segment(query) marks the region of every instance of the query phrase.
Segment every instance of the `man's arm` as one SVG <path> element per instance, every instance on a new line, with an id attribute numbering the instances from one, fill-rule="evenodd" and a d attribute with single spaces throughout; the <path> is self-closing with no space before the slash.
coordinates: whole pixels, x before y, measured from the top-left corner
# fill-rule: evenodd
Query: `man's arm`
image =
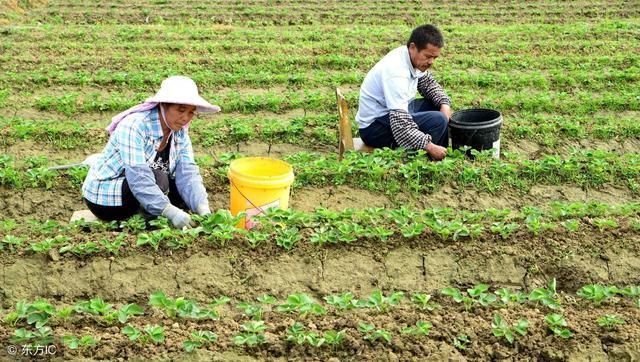
<path id="1" fill-rule="evenodd" d="M 417 124 L 414 121 L 411 115 L 407 112 L 400 110 L 390 110 L 389 116 L 390 118 L 390 125 L 394 139 L 401 147 L 409 149 L 426 149 L 427 144 L 431 142 L 431 136 L 420 131 Z"/>
<path id="2" fill-rule="evenodd" d="M 450 118 L 451 114 L 451 101 L 443 89 L 435 79 L 434 79 L 432 74 L 428 72 L 418 80 L 418 91 L 424 98 L 440 108 L 440 111 L 444 113 Z"/>

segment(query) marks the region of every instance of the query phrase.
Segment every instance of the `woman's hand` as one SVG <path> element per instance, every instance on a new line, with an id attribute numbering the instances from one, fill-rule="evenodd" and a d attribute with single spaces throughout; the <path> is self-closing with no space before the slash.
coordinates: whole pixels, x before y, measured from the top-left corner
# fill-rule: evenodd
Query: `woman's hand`
<path id="1" fill-rule="evenodd" d="M 196 207 L 196 213 L 201 216 L 205 216 L 211 214 L 211 212 L 208 204 L 201 204 Z"/>
<path id="2" fill-rule="evenodd" d="M 189 214 L 169 203 L 162 212 L 163 216 L 167 217 L 174 227 L 180 229 L 191 228 L 194 224 Z"/>

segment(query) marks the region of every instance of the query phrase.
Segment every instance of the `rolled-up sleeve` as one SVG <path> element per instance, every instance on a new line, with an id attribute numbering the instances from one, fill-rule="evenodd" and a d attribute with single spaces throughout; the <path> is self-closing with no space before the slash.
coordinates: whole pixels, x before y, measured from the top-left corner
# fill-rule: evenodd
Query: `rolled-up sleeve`
<path id="1" fill-rule="evenodd" d="M 446 93 L 439 83 L 433 77 L 432 73 L 428 72 L 418 80 L 418 91 L 424 98 L 428 100 L 435 105 L 439 107 L 443 104 L 451 105 L 451 100 Z"/>
<path id="2" fill-rule="evenodd" d="M 410 114 L 407 111 L 391 110 L 389 116 L 391 129 L 393 137 L 397 144 L 401 147 L 409 149 L 414 149 L 418 150 L 425 149 L 427 145 L 431 142 L 431 136 L 420 131 L 417 125 Z"/>

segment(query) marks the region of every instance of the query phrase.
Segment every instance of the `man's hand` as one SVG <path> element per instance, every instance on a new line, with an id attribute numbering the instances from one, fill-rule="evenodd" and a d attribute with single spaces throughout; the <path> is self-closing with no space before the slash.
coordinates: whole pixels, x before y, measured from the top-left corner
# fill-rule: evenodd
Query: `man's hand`
<path id="1" fill-rule="evenodd" d="M 452 111 L 451 107 L 447 104 L 442 104 L 440 107 L 440 112 L 444 113 L 447 118 L 449 121 L 452 115 Z"/>
<path id="2" fill-rule="evenodd" d="M 435 160 L 438 161 L 443 160 L 447 153 L 447 149 L 443 147 L 430 142 L 431 143 L 428 143 L 425 149 L 428 154 Z"/>
<path id="3" fill-rule="evenodd" d="M 169 203 L 162 212 L 163 216 L 167 217 L 174 227 L 181 229 L 193 227 L 193 223 L 189 214 Z"/>

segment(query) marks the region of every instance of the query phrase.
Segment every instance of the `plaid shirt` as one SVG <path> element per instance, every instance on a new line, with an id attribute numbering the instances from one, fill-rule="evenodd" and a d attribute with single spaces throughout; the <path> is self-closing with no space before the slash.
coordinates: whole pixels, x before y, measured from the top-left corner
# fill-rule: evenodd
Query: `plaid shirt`
<path id="1" fill-rule="evenodd" d="M 162 139 L 163 134 L 157 107 L 147 111 L 134 113 L 126 117 L 112 134 L 100 158 L 90 169 L 83 185 L 83 196 L 88 200 L 96 204 L 104 206 L 122 206 L 122 185 L 125 178 L 125 171 L 135 173 L 150 173 L 150 179 L 155 180 L 149 165 L 154 162 L 157 153 L 156 148 Z M 191 142 L 186 129 L 181 130 L 173 133 L 169 159 L 169 175 L 174 174 L 178 170 L 176 177 L 176 185 L 181 195 L 190 208 L 195 209 L 199 203 L 207 202 L 206 194 L 199 171 L 194 161 Z M 164 207 L 170 202 L 168 198 L 155 184 L 145 188 L 145 195 L 136 194 L 134 185 L 130 185 L 134 195 L 145 209 L 154 215 L 159 215 Z M 184 175 L 189 180 L 180 180 L 180 174 Z"/>
<path id="2" fill-rule="evenodd" d="M 431 142 L 431 135 L 421 132 L 410 113 L 400 110 L 390 110 L 389 116 L 391 128 L 394 139 L 399 146 L 409 149 L 425 149 L 427 145 Z M 439 106 L 443 104 L 451 105 L 451 101 L 437 81 L 433 77 L 432 72 L 428 72 L 418 79 L 417 91 L 426 99 Z"/>

